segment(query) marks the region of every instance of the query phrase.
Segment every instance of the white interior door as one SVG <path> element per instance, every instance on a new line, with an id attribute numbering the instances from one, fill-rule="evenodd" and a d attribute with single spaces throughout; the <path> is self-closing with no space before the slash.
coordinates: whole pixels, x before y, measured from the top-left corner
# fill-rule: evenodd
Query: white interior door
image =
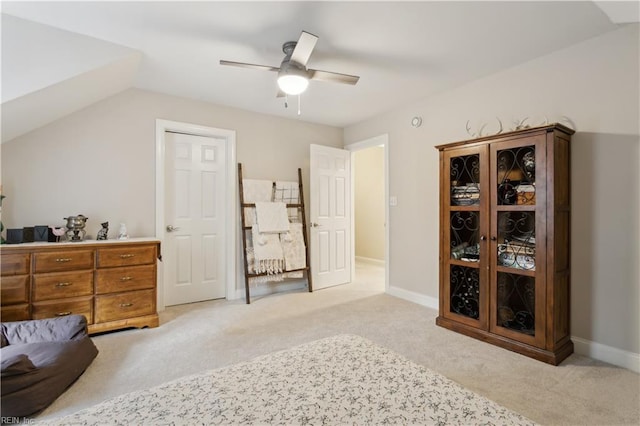
<path id="1" fill-rule="evenodd" d="M 310 145 L 310 242 L 311 271 L 314 289 L 320 289 L 349 282 L 351 277 L 350 251 L 351 247 L 351 176 L 350 163 L 351 153 L 345 150 L 317 145 Z"/>
<path id="2" fill-rule="evenodd" d="M 165 302 L 167 306 L 225 297 L 226 229 L 225 203 L 226 199 L 226 140 L 221 138 L 165 132 L 165 234 L 163 252 L 163 261 L 165 265 Z"/>

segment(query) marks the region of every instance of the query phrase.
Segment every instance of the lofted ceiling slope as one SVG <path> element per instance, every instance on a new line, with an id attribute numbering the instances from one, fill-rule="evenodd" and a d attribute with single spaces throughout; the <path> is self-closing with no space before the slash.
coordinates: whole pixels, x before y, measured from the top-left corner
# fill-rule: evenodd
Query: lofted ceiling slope
<path id="1" fill-rule="evenodd" d="M 56 120 L 93 103 L 131 87 L 142 56 L 139 51 L 83 35 L 3 14 L 2 19 L 2 142 L 7 141 Z"/>
<path id="2" fill-rule="evenodd" d="M 462 84 L 522 63 L 618 28 L 595 2 L 499 2 L 151 2 L 2 2 L 2 45 L 2 138 L 3 142 L 131 86 L 242 109 L 339 127 L 344 127 Z M 298 118 L 295 98 L 286 109 L 282 98 L 276 98 L 276 73 L 220 66 L 220 59 L 279 66 L 284 42 L 297 39 L 303 29 L 319 36 L 319 41 L 308 65 L 312 68 L 362 76 L 356 87 L 315 81 L 302 96 L 301 114 Z"/>

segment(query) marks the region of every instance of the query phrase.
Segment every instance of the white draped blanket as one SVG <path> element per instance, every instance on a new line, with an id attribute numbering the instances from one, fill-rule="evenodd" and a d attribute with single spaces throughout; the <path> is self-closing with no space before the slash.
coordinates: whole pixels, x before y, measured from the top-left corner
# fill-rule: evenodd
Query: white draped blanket
<path id="1" fill-rule="evenodd" d="M 289 272 L 284 271 L 298 270 L 306 267 L 306 252 L 301 224 L 297 223 L 300 219 L 298 207 L 287 208 L 285 204 L 296 204 L 300 202 L 299 182 L 281 181 L 274 182 L 266 180 L 242 179 L 244 203 L 255 204 L 255 208 L 246 208 L 242 210 L 245 217 L 245 226 L 251 227 L 251 231 L 246 238 L 247 247 L 246 251 L 247 269 L 249 274 L 268 274 L 248 279 L 250 284 L 258 284 L 275 281 L 281 281 L 285 278 L 294 278 L 299 279 L 304 277 L 303 271 Z"/>
<path id="2" fill-rule="evenodd" d="M 254 264 L 254 269 L 256 273 L 278 274 L 283 272 L 284 268 L 284 256 L 279 238 L 279 234 L 266 234 L 258 232 L 258 226 L 254 224 L 252 228 L 253 248 L 255 261 Z"/>
<path id="3" fill-rule="evenodd" d="M 299 203 L 299 183 L 292 181 L 275 181 L 274 201 L 280 201 L 293 204 Z"/>
<path id="4" fill-rule="evenodd" d="M 283 202 L 286 204 L 296 204 L 300 203 L 299 190 L 299 183 L 292 181 L 275 181 L 274 196 L 273 201 L 279 202 Z M 289 217 L 291 222 L 299 221 L 299 212 L 297 207 L 287 208 Z"/>
<path id="5" fill-rule="evenodd" d="M 266 180 L 247 179 L 243 179 L 243 198 L 245 203 L 268 202 L 272 201 L 273 193 L 273 182 Z"/>
<path id="6" fill-rule="evenodd" d="M 273 182 L 268 180 L 243 179 L 243 202 L 249 204 L 259 202 L 271 202 L 273 198 Z M 245 217 L 245 222 L 247 226 L 252 226 L 255 222 L 256 219 L 255 208 L 248 208 L 243 209 Z"/>
<path id="7" fill-rule="evenodd" d="M 232 366 L 182 378 L 153 388 L 125 394 L 74 414 L 44 423 L 62 425 L 267 425 L 271 424 L 290 425 L 533 425 L 531 421 L 392 351 L 358 336 L 340 335 L 319 340 Z"/>
<path id="8" fill-rule="evenodd" d="M 274 233 L 289 232 L 289 222 L 287 214 L 286 205 L 281 202 L 256 202 L 256 216 L 258 228 L 261 234 L 268 233 Z"/>
<path id="9" fill-rule="evenodd" d="M 280 240 L 282 245 L 285 262 L 285 270 L 290 271 L 305 268 L 306 266 L 306 252 L 302 230 L 302 224 L 298 223 L 293 223 L 289 225 L 291 230 L 287 233 L 280 234 Z"/>

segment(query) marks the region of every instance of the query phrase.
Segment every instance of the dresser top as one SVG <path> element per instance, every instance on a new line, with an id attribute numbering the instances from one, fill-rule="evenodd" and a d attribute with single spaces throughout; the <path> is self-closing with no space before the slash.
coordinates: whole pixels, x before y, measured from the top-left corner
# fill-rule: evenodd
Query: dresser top
<path id="1" fill-rule="evenodd" d="M 57 242 L 34 242 L 14 244 L 4 244 L 0 246 L 0 250 L 19 249 L 21 250 L 55 248 L 63 249 L 70 248 L 93 248 L 114 245 L 125 245 L 147 243 L 160 243 L 160 240 L 156 238 L 140 237 L 136 238 L 131 238 L 124 240 L 113 239 L 105 240 L 86 240 L 74 242 L 65 241 Z"/>

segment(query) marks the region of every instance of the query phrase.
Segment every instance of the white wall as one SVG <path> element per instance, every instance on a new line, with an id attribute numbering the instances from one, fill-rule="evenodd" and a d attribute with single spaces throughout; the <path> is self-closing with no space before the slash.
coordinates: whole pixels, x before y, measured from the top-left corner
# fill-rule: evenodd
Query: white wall
<path id="1" fill-rule="evenodd" d="M 342 129 L 274 117 L 136 89 L 130 89 L 2 145 L 2 180 L 4 193 L 7 197 L 3 206 L 3 222 L 7 228 L 41 224 L 64 225 L 63 217 L 82 213 L 90 218 L 87 227 L 89 234 L 94 235 L 106 219 L 111 223 L 126 222 L 131 236 L 150 236 L 154 234 L 155 203 L 155 119 L 159 118 L 227 129 L 236 130 L 237 160 L 242 163 L 247 178 L 297 180 L 297 168 L 301 167 L 308 180 L 309 144 L 342 146 Z"/>
<path id="2" fill-rule="evenodd" d="M 384 261 L 385 255 L 385 230 L 384 167 L 384 147 L 372 147 L 356 151 L 353 155 L 354 179 L 354 198 L 355 238 L 355 256 L 370 259 Z"/>
<path id="3" fill-rule="evenodd" d="M 3 194 L 7 196 L 3 203 L 2 220 L 6 228 L 40 225 L 65 225 L 64 216 L 83 214 L 88 217 L 87 236 L 94 239 L 101 222 L 108 221 L 111 225 L 110 237 L 114 237 L 119 223 L 125 222 L 131 237 L 155 236 L 155 127 L 157 118 L 232 130 L 236 131 L 237 161 L 242 163 L 244 178 L 297 181 L 297 169 L 302 167 L 306 201 L 308 200 L 309 158 L 309 144 L 315 144 L 342 147 L 342 129 L 264 115 L 136 89 L 130 89 L 22 136 L 2 144 L 2 176 Z M 236 284 L 242 288 L 243 280 Z"/>
<path id="4" fill-rule="evenodd" d="M 438 296 L 438 154 L 435 145 L 469 138 L 464 128 L 468 119 L 476 130 L 483 123 L 489 123 L 487 130 L 497 129 L 497 116 L 509 127 L 514 119 L 529 117 L 528 124 L 538 124 L 546 116 L 554 122 L 567 115 L 573 122 L 577 131 L 572 140 L 572 287 L 571 320 L 572 334 L 592 348 L 600 344 L 611 357 L 603 356 L 611 361 L 618 355 L 640 366 L 640 271 L 639 266 L 640 217 L 639 30 L 635 24 L 488 77 L 345 129 L 345 145 L 388 132 L 390 155 L 390 194 L 398 197 L 398 206 L 390 208 L 390 283 L 418 299 L 434 301 Z M 418 129 L 410 127 L 411 117 L 421 115 L 425 123 Z"/>

